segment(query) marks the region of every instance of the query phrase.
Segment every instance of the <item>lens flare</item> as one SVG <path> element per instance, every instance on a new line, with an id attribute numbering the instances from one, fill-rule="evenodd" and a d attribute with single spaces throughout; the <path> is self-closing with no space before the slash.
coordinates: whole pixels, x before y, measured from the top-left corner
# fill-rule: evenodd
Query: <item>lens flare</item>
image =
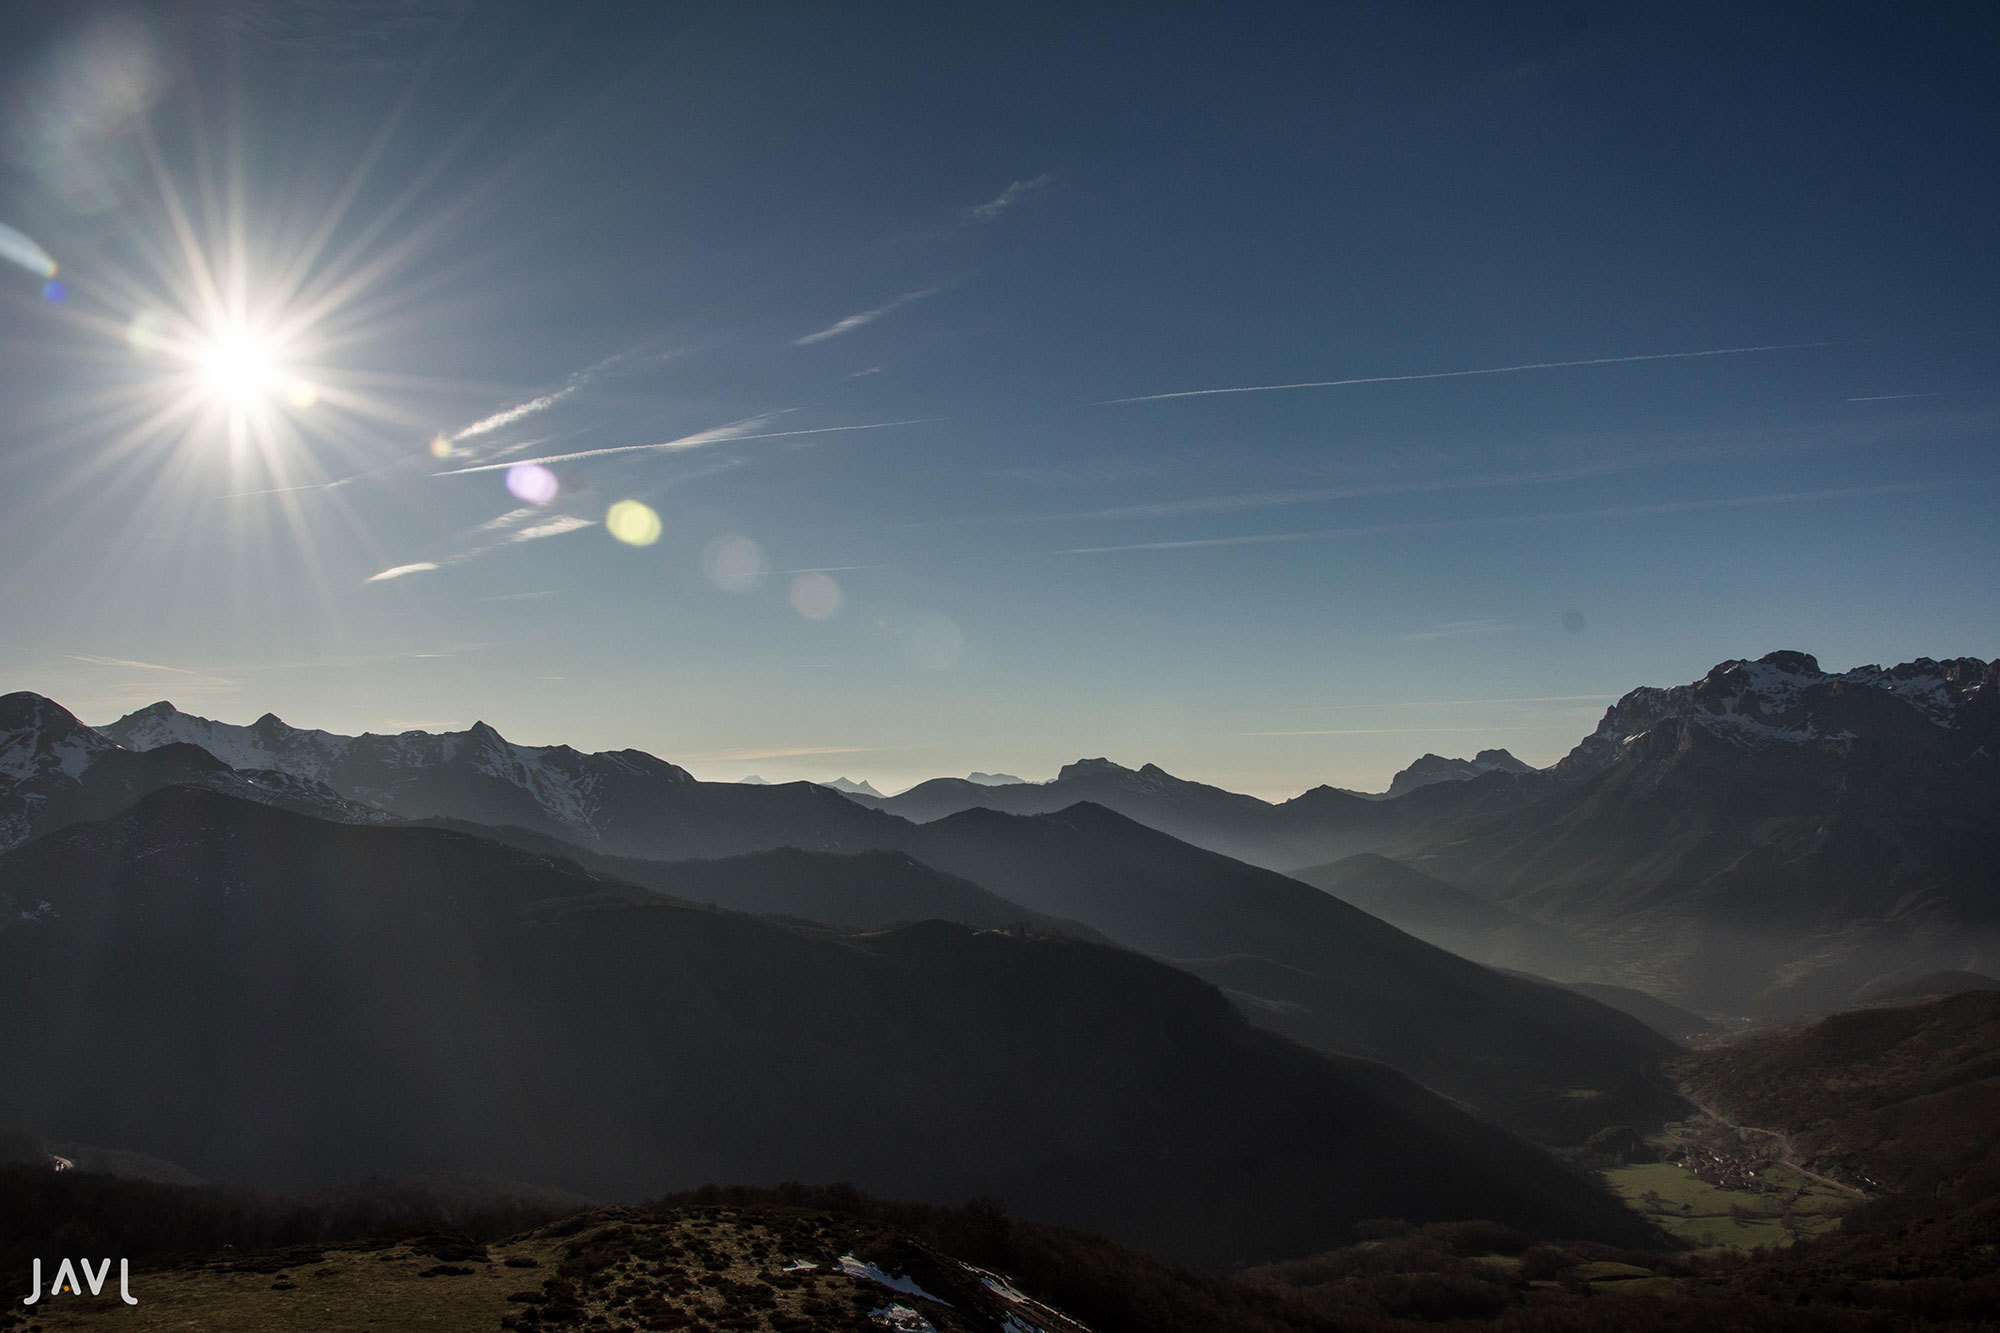
<path id="1" fill-rule="evenodd" d="M 167 318 L 158 311 L 148 309 L 139 311 L 129 322 L 125 331 L 126 344 L 137 356 L 148 357 L 166 350 L 172 345 Z"/>
<path id="2" fill-rule="evenodd" d="M 842 603 L 842 594 L 837 582 L 824 573 L 813 572 L 800 575 L 793 581 L 790 591 L 790 603 L 801 616 L 814 621 L 825 621 L 838 613 Z"/>
<path id="3" fill-rule="evenodd" d="M 538 464 L 522 463 L 509 468 L 505 474 L 505 483 L 510 493 L 524 502 L 537 505 L 547 504 L 555 498 L 559 489 L 558 480 L 550 470 Z"/>
<path id="4" fill-rule="evenodd" d="M 18 265 L 39 278 L 52 281 L 56 276 L 58 268 L 56 261 L 34 240 L 10 226 L 0 223 L 0 258 Z"/>
<path id="5" fill-rule="evenodd" d="M 661 534 L 662 526 L 658 513 L 638 500 L 626 499 L 612 504 L 606 514 L 605 526 L 614 538 L 628 545 L 643 547 L 655 543 Z"/>
<path id="6" fill-rule="evenodd" d="M 747 594 L 761 586 L 768 569 L 762 549 L 749 538 L 738 535 L 729 535 L 710 542 L 703 552 L 703 572 L 716 587 L 736 594 Z"/>

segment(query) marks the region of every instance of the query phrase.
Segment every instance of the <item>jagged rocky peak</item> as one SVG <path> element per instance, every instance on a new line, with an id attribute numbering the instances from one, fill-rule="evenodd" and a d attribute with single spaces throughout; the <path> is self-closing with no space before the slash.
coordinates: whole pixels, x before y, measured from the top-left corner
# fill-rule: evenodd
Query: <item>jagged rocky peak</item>
<path id="1" fill-rule="evenodd" d="M 883 794 L 866 780 L 854 781 L 843 775 L 833 780 L 818 785 L 846 793 L 880 798 Z"/>
<path id="2" fill-rule="evenodd" d="M 1556 767 L 1566 776 L 1593 772 L 1615 762 L 1644 736 L 1660 726 L 1693 727 L 1741 749 L 1833 741 L 1856 741 L 1914 745 L 1939 751 L 1940 757 L 1995 758 L 1987 743 L 2000 708 L 2000 663 L 1965 657 L 1940 661 L 1922 657 L 1890 668 L 1872 664 L 1837 673 L 1826 672 L 1812 654 L 1784 649 L 1753 660 L 1734 659 L 1717 664 L 1698 681 L 1668 688 L 1642 687 L 1629 692 L 1608 709 L 1598 728 Z"/>
<path id="3" fill-rule="evenodd" d="M 1450 758 L 1427 752 L 1395 776 L 1386 794 L 1395 797 L 1415 788 L 1446 782 L 1466 781 L 1491 772 L 1528 773 L 1537 771 L 1504 749 L 1480 750 L 1472 759 Z"/>
<path id="4" fill-rule="evenodd" d="M 1082 778 L 1130 774 L 1134 771 L 1104 757 L 1085 758 L 1063 766 L 1057 777 L 1058 781 Z"/>

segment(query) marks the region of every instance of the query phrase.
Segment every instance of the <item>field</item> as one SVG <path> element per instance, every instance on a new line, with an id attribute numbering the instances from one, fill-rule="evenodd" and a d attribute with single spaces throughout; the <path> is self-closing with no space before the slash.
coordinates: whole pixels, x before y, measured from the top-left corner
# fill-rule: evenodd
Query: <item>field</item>
<path id="1" fill-rule="evenodd" d="M 1817 1235 L 1831 1228 L 1854 1198 L 1812 1180 L 1782 1163 L 1744 1159 L 1739 1144 L 1719 1141 L 1711 1125 L 1689 1123 L 1671 1126 L 1651 1143 L 1663 1157 L 1677 1157 L 1687 1149 L 1718 1151 L 1729 1165 L 1717 1173 L 1724 1181 L 1706 1180 L 1672 1160 L 1640 1163 L 1605 1170 L 1605 1180 L 1622 1198 L 1668 1232 L 1705 1248 L 1746 1250 L 1758 1246 L 1786 1246 L 1803 1236 Z"/>

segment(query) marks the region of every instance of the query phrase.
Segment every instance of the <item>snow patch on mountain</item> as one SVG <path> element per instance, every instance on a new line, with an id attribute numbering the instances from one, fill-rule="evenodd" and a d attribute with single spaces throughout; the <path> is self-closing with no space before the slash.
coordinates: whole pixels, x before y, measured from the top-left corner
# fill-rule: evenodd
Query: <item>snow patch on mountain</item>
<path id="1" fill-rule="evenodd" d="M 1629 692 L 1608 710 L 1597 728 L 1556 767 L 1559 773 L 1574 775 L 1595 770 L 1634 750 L 1635 742 L 1664 724 L 1683 722 L 1729 744 L 1746 749 L 1836 741 L 1878 740 L 1920 744 L 1944 742 L 1970 727 L 1990 727 L 2000 683 L 2000 664 L 1969 657 L 1939 661 L 1923 658 L 1888 668 L 1872 664 L 1837 673 L 1823 671 L 1812 654 L 1781 650 L 1756 659 L 1720 662 L 1699 681 L 1669 688 L 1643 687 Z"/>

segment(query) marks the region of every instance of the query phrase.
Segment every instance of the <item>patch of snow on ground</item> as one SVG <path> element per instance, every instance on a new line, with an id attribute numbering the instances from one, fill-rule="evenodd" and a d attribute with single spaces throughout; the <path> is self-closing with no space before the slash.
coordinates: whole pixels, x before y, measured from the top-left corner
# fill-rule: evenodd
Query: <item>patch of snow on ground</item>
<path id="1" fill-rule="evenodd" d="M 934 1325 L 918 1312 L 900 1304 L 891 1304 L 869 1311 L 869 1317 L 876 1323 L 903 1333 L 939 1333 Z"/>
<path id="2" fill-rule="evenodd" d="M 872 1264 L 861 1261 L 851 1253 L 839 1259 L 839 1271 L 847 1276 L 873 1281 L 892 1290 L 947 1306 L 952 1304 L 928 1292 L 908 1277 L 894 1277 Z"/>

